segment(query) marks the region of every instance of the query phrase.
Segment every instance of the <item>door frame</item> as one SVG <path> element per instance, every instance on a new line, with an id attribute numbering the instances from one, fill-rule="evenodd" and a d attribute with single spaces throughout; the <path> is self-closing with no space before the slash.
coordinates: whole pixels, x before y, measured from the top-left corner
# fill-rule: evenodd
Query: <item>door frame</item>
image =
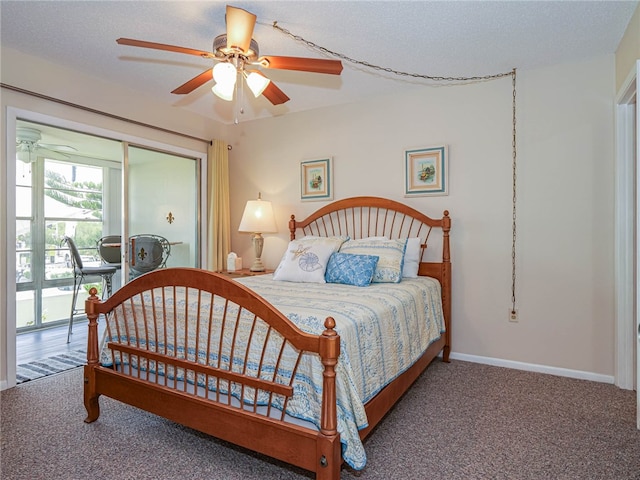
<path id="1" fill-rule="evenodd" d="M 615 383 L 618 387 L 626 389 L 637 389 L 637 426 L 640 430 L 640 365 L 640 329 L 638 272 L 640 272 L 640 236 L 637 229 L 640 224 L 640 196 L 637 189 L 640 184 L 640 169 L 637 162 L 640 157 L 640 111 L 638 107 L 638 82 L 640 78 L 640 60 L 638 60 L 622 86 L 616 98 L 615 126 L 616 136 L 615 218 L 615 293 L 616 359 Z"/>
<path id="2" fill-rule="evenodd" d="M 199 236 L 200 250 L 198 254 L 200 265 L 206 265 L 206 249 L 207 215 L 202 214 L 206 209 L 207 166 L 208 162 L 207 153 L 188 149 L 106 129 L 55 117 L 19 108 L 7 106 L 6 115 L 6 139 L 16 139 L 16 123 L 17 119 L 46 124 L 59 128 L 73 130 L 90 135 L 94 135 L 170 152 L 198 159 L 199 188 L 197 221 L 200 229 Z M 8 299 L 16 299 L 15 271 L 15 184 L 16 162 L 6 161 L 5 199 L 6 211 L 6 256 L 7 260 L 5 281 L 6 309 L 6 323 L 4 335 L 0 335 L 0 340 L 5 342 L 1 349 L 7 353 L 5 366 L 6 380 L 0 383 L 0 391 L 16 385 L 16 303 Z M 16 158 L 15 141 L 6 141 L 6 159 Z"/>

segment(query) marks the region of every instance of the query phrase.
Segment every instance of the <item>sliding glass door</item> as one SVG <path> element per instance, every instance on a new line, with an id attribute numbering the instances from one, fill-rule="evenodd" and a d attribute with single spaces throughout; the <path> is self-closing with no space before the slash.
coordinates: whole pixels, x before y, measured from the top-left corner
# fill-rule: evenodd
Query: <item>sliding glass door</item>
<path id="1" fill-rule="evenodd" d="M 174 154 L 128 144 L 127 153 L 127 178 L 126 191 L 128 243 L 126 257 L 126 274 L 128 279 L 160 266 L 175 267 L 199 267 L 198 241 L 198 160 Z M 162 250 L 156 245 L 158 241 L 163 243 Z"/>
<path id="2" fill-rule="evenodd" d="M 121 176 L 121 164 L 117 162 L 69 155 L 43 149 L 32 148 L 29 156 L 16 159 L 16 328 L 17 332 L 39 329 L 68 321 L 71 307 L 73 273 L 68 248 L 62 245 L 63 237 L 68 236 L 75 240 L 86 266 L 99 265 L 100 259 L 96 251 L 96 243 L 105 228 L 103 213 L 106 203 L 120 201 L 105 189 L 105 177 L 113 176 L 113 170 Z M 95 285 L 102 287 L 98 279 Z"/>
<path id="3" fill-rule="evenodd" d="M 98 266 L 104 261 L 98 248 L 98 239 L 111 234 L 121 241 L 111 241 L 111 248 L 119 249 L 123 262 L 114 284 L 114 290 L 131 279 L 129 263 L 131 256 L 129 237 L 140 234 L 150 234 L 168 239 L 169 248 L 166 266 L 200 266 L 198 238 L 199 212 L 199 159 L 159 150 L 18 119 L 17 123 L 15 197 L 16 332 L 21 333 L 68 322 L 71 309 L 73 276 L 68 248 L 61 241 L 67 235 L 75 241 L 85 266 Z M 102 287 L 98 277 L 80 289 L 80 297 L 84 298 L 90 286 Z"/>

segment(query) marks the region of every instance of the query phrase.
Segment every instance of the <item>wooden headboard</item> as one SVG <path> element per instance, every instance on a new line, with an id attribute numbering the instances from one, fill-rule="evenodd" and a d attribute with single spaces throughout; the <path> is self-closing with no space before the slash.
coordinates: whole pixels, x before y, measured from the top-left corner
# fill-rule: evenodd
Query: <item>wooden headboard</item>
<path id="1" fill-rule="evenodd" d="M 295 215 L 291 215 L 289 226 L 291 240 L 295 240 L 298 229 L 304 235 L 327 236 L 347 235 L 352 239 L 383 236 L 391 239 L 400 238 L 420 237 L 422 245 L 418 275 L 433 277 L 440 281 L 442 289 L 442 296 L 447 338 L 450 334 L 451 300 L 451 269 L 449 235 L 451 224 L 449 213 L 446 209 L 442 218 L 434 219 L 405 204 L 389 199 L 370 196 L 360 196 L 335 201 L 321 208 L 302 220 L 296 220 Z M 426 261 L 427 253 L 430 237 L 435 228 L 436 236 L 441 238 L 441 245 L 436 245 L 442 252 L 441 261 Z M 449 337 L 446 345 L 450 345 Z"/>

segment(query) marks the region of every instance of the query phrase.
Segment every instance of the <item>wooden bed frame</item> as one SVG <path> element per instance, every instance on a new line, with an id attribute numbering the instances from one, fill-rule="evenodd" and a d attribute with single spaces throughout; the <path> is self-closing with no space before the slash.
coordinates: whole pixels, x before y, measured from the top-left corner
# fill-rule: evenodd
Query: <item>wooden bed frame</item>
<path id="1" fill-rule="evenodd" d="M 314 472 L 318 480 L 339 480 L 343 461 L 337 423 L 335 370 L 340 351 L 340 338 L 334 329 L 335 321 L 330 317 L 326 319 L 324 333 L 318 336 L 304 333 L 265 300 L 241 284 L 223 275 L 198 269 L 170 268 L 148 273 L 125 285 L 110 298 L 101 303 L 94 288 L 85 304 L 89 325 L 87 364 L 84 368 L 84 403 L 88 414 L 84 422 L 91 423 L 99 418 L 99 396 L 105 395 L 232 443 Z M 285 421 L 283 413 L 278 419 L 272 413 L 262 414 L 253 408 L 234 405 L 220 395 L 188 390 L 185 381 L 180 387 L 159 377 L 149 378 L 134 369 L 117 369 L 100 365 L 98 316 L 111 313 L 119 315 L 143 292 L 175 292 L 177 287 L 187 287 L 200 306 L 201 295 L 210 294 L 250 312 L 253 318 L 278 334 L 297 351 L 318 354 L 324 367 L 321 422 L 319 431 Z M 365 405 L 369 426 L 358 433 L 365 438 L 435 357 L 442 353 L 444 362 L 448 362 L 451 345 L 451 273 L 449 238 L 451 221 L 447 210 L 441 219 L 433 219 L 402 203 L 376 197 L 355 197 L 332 202 L 300 222 L 292 214 L 289 224 L 292 240 L 300 230 L 304 235 L 349 235 L 352 239 L 379 236 L 398 238 L 419 236 L 423 242 L 418 274 L 437 278 L 441 284 L 446 333 L 429 347 L 416 363 L 381 391 Z M 243 372 L 237 373 L 222 365 L 210 365 L 195 358 L 180 358 L 177 354 L 150 348 L 148 343 L 123 341 L 107 343 L 114 355 L 130 356 L 157 366 L 161 365 L 211 381 L 242 385 L 242 398 L 246 389 L 251 389 L 286 398 L 292 394 L 292 387 Z M 425 262 L 427 242 L 433 229 L 441 232 L 441 261 Z M 167 329 L 175 319 L 154 311 L 153 318 L 144 318 L 145 328 L 151 330 L 161 321 Z M 221 325 L 198 315 L 197 326 L 206 330 L 203 338 L 213 338 L 212 330 Z M 207 353 L 222 346 L 207 346 Z M 226 332 L 223 319 L 220 333 Z M 196 342 L 196 351 L 205 347 Z M 143 332 L 136 331 L 139 339 Z"/>

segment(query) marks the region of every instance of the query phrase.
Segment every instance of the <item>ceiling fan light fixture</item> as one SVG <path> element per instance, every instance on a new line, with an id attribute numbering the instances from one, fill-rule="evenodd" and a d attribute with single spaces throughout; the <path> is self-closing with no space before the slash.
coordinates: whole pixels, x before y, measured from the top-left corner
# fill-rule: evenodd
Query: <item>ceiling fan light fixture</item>
<path id="1" fill-rule="evenodd" d="M 216 83 L 212 88 L 212 92 L 217 96 L 222 99 L 226 101 L 232 101 L 234 92 L 235 86 L 234 84 L 228 84 Z"/>
<path id="2" fill-rule="evenodd" d="M 240 55 L 245 58 L 249 63 L 257 60 L 259 56 L 259 45 L 255 39 L 251 39 L 249 47 L 247 51 L 240 51 L 236 48 L 231 47 L 227 47 L 227 34 L 221 34 L 214 39 L 213 46 L 213 51 L 216 58 L 220 59 L 224 59 L 234 55 Z"/>
<path id="3" fill-rule="evenodd" d="M 31 156 L 31 152 L 29 148 L 19 148 L 16 153 L 16 158 L 21 161 L 25 163 L 31 163 L 32 161 Z"/>
<path id="4" fill-rule="evenodd" d="M 247 84 L 252 92 L 256 98 L 260 96 L 264 91 L 270 83 L 270 79 L 269 79 L 257 71 L 250 71 L 249 75 L 245 72 Z"/>
<path id="5" fill-rule="evenodd" d="M 48 158 L 65 160 L 70 158 L 65 152 L 69 153 L 77 151 L 76 148 L 66 145 L 59 145 L 39 142 L 42 138 L 41 131 L 35 128 L 18 126 L 16 128 L 16 158 L 25 163 L 32 163 L 40 156 L 45 156 Z"/>
<path id="6" fill-rule="evenodd" d="M 221 62 L 216 64 L 213 68 L 213 78 L 217 84 L 220 84 L 224 86 L 230 85 L 232 87 L 235 85 L 237 77 L 237 70 L 235 66 L 228 62 Z"/>

